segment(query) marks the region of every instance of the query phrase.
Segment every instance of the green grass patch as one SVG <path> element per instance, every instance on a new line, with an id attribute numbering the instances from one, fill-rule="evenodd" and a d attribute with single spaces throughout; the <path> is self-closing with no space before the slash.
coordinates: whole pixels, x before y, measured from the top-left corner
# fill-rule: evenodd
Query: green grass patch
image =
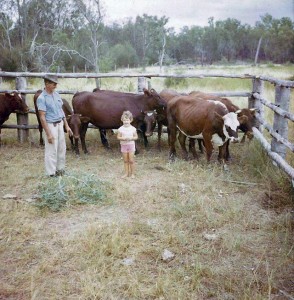
<path id="1" fill-rule="evenodd" d="M 63 176 L 47 178 L 40 183 L 37 190 L 38 196 L 38 201 L 36 201 L 35 206 L 41 209 L 47 209 L 56 212 L 68 206 L 86 204 L 99 204 L 109 202 L 108 192 L 111 187 L 109 183 L 99 178 L 93 174 L 81 173 L 68 173 Z"/>

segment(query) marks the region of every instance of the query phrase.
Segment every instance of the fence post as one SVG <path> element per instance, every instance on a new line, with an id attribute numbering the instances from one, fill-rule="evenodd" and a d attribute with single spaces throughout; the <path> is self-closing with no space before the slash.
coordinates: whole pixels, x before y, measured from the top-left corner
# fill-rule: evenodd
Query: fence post
<path id="1" fill-rule="evenodd" d="M 143 94 L 144 93 L 143 89 L 146 88 L 146 82 L 145 77 L 138 77 L 138 92 L 139 94 Z"/>
<path id="2" fill-rule="evenodd" d="M 29 134 L 29 130 L 27 129 L 18 129 L 18 141 L 21 143 L 28 141 Z M 16 77 L 16 90 L 26 90 L 27 86 L 26 78 L 24 77 Z M 17 114 L 17 125 L 28 125 L 28 114 Z M 21 94 L 21 96 L 24 102 L 26 103 L 26 98 L 25 94 Z"/>
<path id="3" fill-rule="evenodd" d="M 148 90 L 151 90 L 152 89 L 151 82 L 152 81 L 148 81 Z"/>
<path id="4" fill-rule="evenodd" d="M 290 88 L 285 87 L 277 85 L 275 87 L 275 105 L 280 108 L 286 111 L 289 111 L 290 101 Z M 280 135 L 285 139 L 288 139 L 288 120 L 275 112 L 274 114 L 273 129 L 274 131 Z M 271 149 L 272 151 L 278 153 L 284 160 L 286 156 L 286 146 L 282 143 L 281 143 L 274 137 L 273 136 L 271 143 Z"/>
<path id="5" fill-rule="evenodd" d="M 257 109 L 261 119 L 264 120 L 264 108 L 261 102 L 253 96 L 254 93 L 258 93 L 262 97 L 264 87 L 264 83 L 261 79 L 257 78 L 254 78 L 252 82 L 252 94 L 248 99 L 248 108 L 255 108 Z M 260 123 L 257 120 L 255 126 L 256 127 L 260 130 L 258 131 L 262 131 L 262 127 Z"/>

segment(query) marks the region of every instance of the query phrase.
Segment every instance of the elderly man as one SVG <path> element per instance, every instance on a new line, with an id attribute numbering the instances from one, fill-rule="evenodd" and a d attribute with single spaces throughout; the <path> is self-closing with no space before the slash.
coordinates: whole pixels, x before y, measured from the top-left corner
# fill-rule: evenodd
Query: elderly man
<path id="1" fill-rule="evenodd" d="M 45 87 L 43 91 L 39 96 L 37 100 L 37 104 L 40 120 L 46 134 L 45 139 L 45 171 L 47 175 L 52 177 L 62 175 L 64 174 L 66 150 L 66 145 L 64 131 L 63 127 L 69 135 L 73 134 L 67 123 L 62 107 L 63 102 L 59 94 L 55 90 L 58 83 L 58 77 L 55 75 L 46 74 L 44 78 Z"/>

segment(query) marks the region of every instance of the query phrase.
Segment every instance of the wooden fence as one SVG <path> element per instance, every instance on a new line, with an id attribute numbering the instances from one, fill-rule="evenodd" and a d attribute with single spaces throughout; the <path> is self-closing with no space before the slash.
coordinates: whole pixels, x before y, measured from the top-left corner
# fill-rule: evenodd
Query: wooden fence
<path id="1" fill-rule="evenodd" d="M 146 78 L 196 78 L 212 78 L 217 77 L 241 79 L 248 79 L 252 80 L 252 91 L 243 92 L 215 92 L 214 95 L 228 97 L 248 97 L 248 108 L 258 108 L 257 119 L 259 123 L 254 130 L 254 135 L 274 162 L 277 165 L 289 175 L 294 187 L 294 168 L 285 161 L 287 149 L 294 153 L 294 144 L 289 141 L 288 134 L 288 121 L 294 122 L 294 115 L 290 111 L 290 98 L 291 88 L 294 88 L 294 81 L 282 80 L 266 76 L 256 76 L 247 74 L 241 75 L 209 74 L 185 75 L 141 74 L 94 73 L 53 73 L 60 78 L 138 78 L 138 92 L 141 93 L 146 84 Z M 0 85 L 0 93 L 18 91 L 24 99 L 26 94 L 35 94 L 37 90 L 26 90 L 26 77 L 36 77 L 40 78 L 44 77 L 45 73 L 13 72 L 6 72 L 0 71 L 0 77 L 8 77 L 16 79 L 16 90 L 2 90 Z M 24 115 L 17 115 L 17 125 L 7 125 L 3 124 L 1 128 L 14 128 L 18 129 L 18 138 L 21 143 L 27 141 L 29 133 L 29 129 L 36 129 L 39 125 L 29 125 L 28 118 L 28 114 Z M 269 82 L 275 86 L 275 101 L 273 104 L 263 97 L 264 89 L 264 82 Z M 274 119 L 272 125 L 268 124 L 265 119 L 264 112 L 265 105 L 274 112 Z M 265 128 L 271 136 L 271 142 L 269 143 L 262 133 Z M 59 94 L 74 94 L 76 90 L 59 90 Z"/>

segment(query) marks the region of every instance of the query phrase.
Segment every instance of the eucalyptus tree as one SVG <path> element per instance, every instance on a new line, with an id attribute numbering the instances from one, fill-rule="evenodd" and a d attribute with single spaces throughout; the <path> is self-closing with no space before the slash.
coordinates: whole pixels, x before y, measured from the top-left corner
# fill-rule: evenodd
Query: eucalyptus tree
<path id="1" fill-rule="evenodd" d="M 148 64 L 159 62 L 160 55 L 162 55 L 165 44 L 166 29 L 164 27 L 167 23 L 169 19 L 164 16 L 160 18 L 156 16 L 149 16 L 145 14 L 142 16 L 137 16 L 134 26 L 135 45 L 134 46 L 141 61 L 144 67 Z"/>
<path id="2" fill-rule="evenodd" d="M 96 73 L 99 73 L 99 69 L 100 51 L 99 53 L 101 47 L 105 41 L 103 41 L 103 28 L 104 30 L 103 19 L 104 15 L 103 12 L 103 8 L 100 0 L 74 0 L 74 5 L 78 8 L 80 13 L 84 20 L 83 32 L 84 32 L 88 41 L 84 49 L 83 57 L 89 64 L 93 68 Z M 96 86 L 99 87 L 99 81 L 100 80 L 96 79 Z"/>

